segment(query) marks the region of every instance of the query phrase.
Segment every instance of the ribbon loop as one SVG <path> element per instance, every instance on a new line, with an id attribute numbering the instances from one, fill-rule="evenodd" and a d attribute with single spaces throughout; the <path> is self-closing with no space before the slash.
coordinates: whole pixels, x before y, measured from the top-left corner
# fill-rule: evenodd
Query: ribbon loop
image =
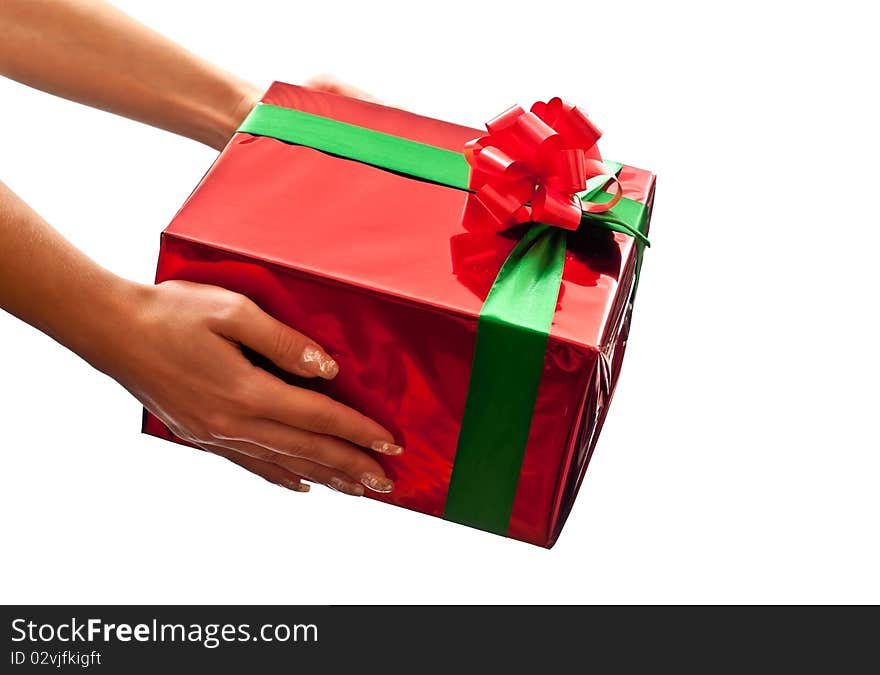
<path id="1" fill-rule="evenodd" d="M 476 204 L 469 205 L 470 222 L 465 223 L 466 227 L 477 230 L 502 229 L 524 222 L 534 221 L 569 230 L 577 230 L 586 214 L 602 213 L 613 208 L 622 195 L 619 183 L 603 163 L 597 145 L 601 133 L 579 109 L 556 97 L 547 102 L 536 102 L 527 113 L 519 106 L 514 106 L 486 124 L 488 135 L 471 141 L 466 145 L 465 157 L 471 167 L 470 185 Z M 574 195 L 585 190 L 588 179 L 606 174 L 616 190 L 611 201 L 603 203 L 583 202 Z"/>

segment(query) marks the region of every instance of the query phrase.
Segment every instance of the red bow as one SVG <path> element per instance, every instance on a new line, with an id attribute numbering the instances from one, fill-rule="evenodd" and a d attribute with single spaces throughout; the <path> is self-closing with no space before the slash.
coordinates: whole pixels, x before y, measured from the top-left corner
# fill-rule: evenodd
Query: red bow
<path id="1" fill-rule="evenodd" d="M 516 105 L 486 124 L 489 135 L 467 142 L 464 154 L 471 167 L 470 188 L 475 191 L 468 200 L 464 222 L 468 230 L 501 230 L 520 223 L 534 221 L 576 231 L 584 213 L 602 213 L 612 208 L 622 196 L 621 184 L 602 161 L 596 143 L 602 134 L 580 110 L 556 97 L 547 102 L 536 102 L 528 113 Z M 587 180 L 598 175 L 607 175 L 612 186 L 613 198 L 607 203 L 584 202 L 575 194 L 586 189 Z"/>

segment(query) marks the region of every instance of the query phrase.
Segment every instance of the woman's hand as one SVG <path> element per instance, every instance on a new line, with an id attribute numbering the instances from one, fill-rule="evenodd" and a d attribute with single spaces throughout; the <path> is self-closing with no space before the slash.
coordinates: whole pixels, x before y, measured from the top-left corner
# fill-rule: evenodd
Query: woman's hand
<path id="1" fill-rule="evenodd" d="M 242 354 L 241 345 L 260 353 L 286 371 L 300 376 L 333 379 L 340 367 L 317 343 L 270 317 L 246 297 L 217 287 L 172 280 L 154 287 L 139 287 L 126 331 L 139 339 L 122 342 L 104 354 L 96 365 L 116 379 L 181 438 L 215 454 L 221 455 L 270 481 L 300 492 L 309 490 L 300 478 L 321 483 L 346 494 L 362 495 L 365 487 L 378 492 L 390 492 L 393 484 L 370 453 L 401 454 L 388 430 L 352 409 L 321 394 L 287 384 L 252 363 Z"/>
<path id="2" fill-rule="evenodd" d="M 362 495 L 364 487 L 383 493 L 394 487 L 370 453 L 400 454 L 402 450 L 384 427 L 324 395 L 289 385 L 250 363 L 241 350 L 242 344 L 263 355 L 283 369 L 300 376 L 333 378 L 340 367 L 313 341 L 267 315 L 245 297 L 217 287 L 177 281 L 150 286 L 130 282 L 103 269 L 70 244 L 0 182 L 0 246 L 4 251 L 4 263 L 0 267 L 0 307 L 43 331 L 122 384 L 180 437 L 233 461 L 271 481 L 302 492 L 308 489 L 299 478 L 322 483 L 347 494 Z"/>
<path id="3" fill-rule="evenodd" d="M 316 90 L 355 98 L 374 103 L 381 103 L 383 102 L 371 94 L 330 74 L 325 73 L 310 78 L 304 85 Z"/>

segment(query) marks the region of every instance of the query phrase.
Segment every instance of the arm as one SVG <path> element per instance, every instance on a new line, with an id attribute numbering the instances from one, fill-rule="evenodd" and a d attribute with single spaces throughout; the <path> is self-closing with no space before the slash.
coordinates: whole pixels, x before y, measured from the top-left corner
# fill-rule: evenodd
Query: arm
<path id="1" fill-rule="evenodd" d="M 39 89 L 195 139 L 218 149 L 223 146 L 259 98 L 260 89 L 203 60 L 108 4 L 93 0 L 4 0 L 0 6 L 0 74 Z"/>
<path id="2" fill-rule="evenodd" d="M 290 386 L 249 362 L 241 352 L 242 344 L 266 356 L 281 368 L 301 376 L 333 378 L 340 368 L 317 343 L 268 316 L 243 296 L 210 286 L 174 281 L 151 287 L 119 278 L 84 256 L 0 182 L 0 247 L 5 253 L 0 272 L 0 306 L 49 335 L 122 384 L 180 437 L 237 463 L 271 481 L 301 492 L 307 490 L 300 476 L 357 496 L 365 487 L 386 493 L 393 487 L 370 452 L 401 453 L 383 426 L 316 392 Z M 103 3 L 80 0 L 5 0 L 0 6 L 0 71 L 24 82 L 222 147 L 256 99 L 258 90 L 205 63 Z"/>

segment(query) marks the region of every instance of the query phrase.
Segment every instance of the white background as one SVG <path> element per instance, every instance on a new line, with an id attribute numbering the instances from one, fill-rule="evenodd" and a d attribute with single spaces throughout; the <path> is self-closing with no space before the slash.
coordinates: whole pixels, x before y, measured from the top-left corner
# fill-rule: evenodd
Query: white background
<path id="1" fill-rule="evenodd" d="M 320 488 L 301 496 L 270 485 L 223 460 L 139 435 L 140 407 L 125 391 L 47 338 L 4 314 L 0 315 L 0 538 L 0 600 L 7 602 L 189 603 L 576 602 L 880 602 L 879 462 L 876 432 L 878 359 L 876 251 L 878 239 L 876 65 L 880 60 L 868 2 L 738 2 L 723 10 L 712 3 L 467 2 L 147 2 L 118 2 L 126 11 L 206 57 L 262 85 L 275 78 L 295 82 L 327 70 L 415 112 L 478 126 L 510 104 L 561 95 L 583 106 L 604 130 L 604 155 L 654 170 L 659 176 L 653 228 L 626 362 L 613 405 L 576 507 L 558 544 L 551 552 Z M 0 80 L 0 178 L 98 262 L 133 279 L 152 280 L 160 232 L 210 164 L 215 152 L 189 141 Z"/>

